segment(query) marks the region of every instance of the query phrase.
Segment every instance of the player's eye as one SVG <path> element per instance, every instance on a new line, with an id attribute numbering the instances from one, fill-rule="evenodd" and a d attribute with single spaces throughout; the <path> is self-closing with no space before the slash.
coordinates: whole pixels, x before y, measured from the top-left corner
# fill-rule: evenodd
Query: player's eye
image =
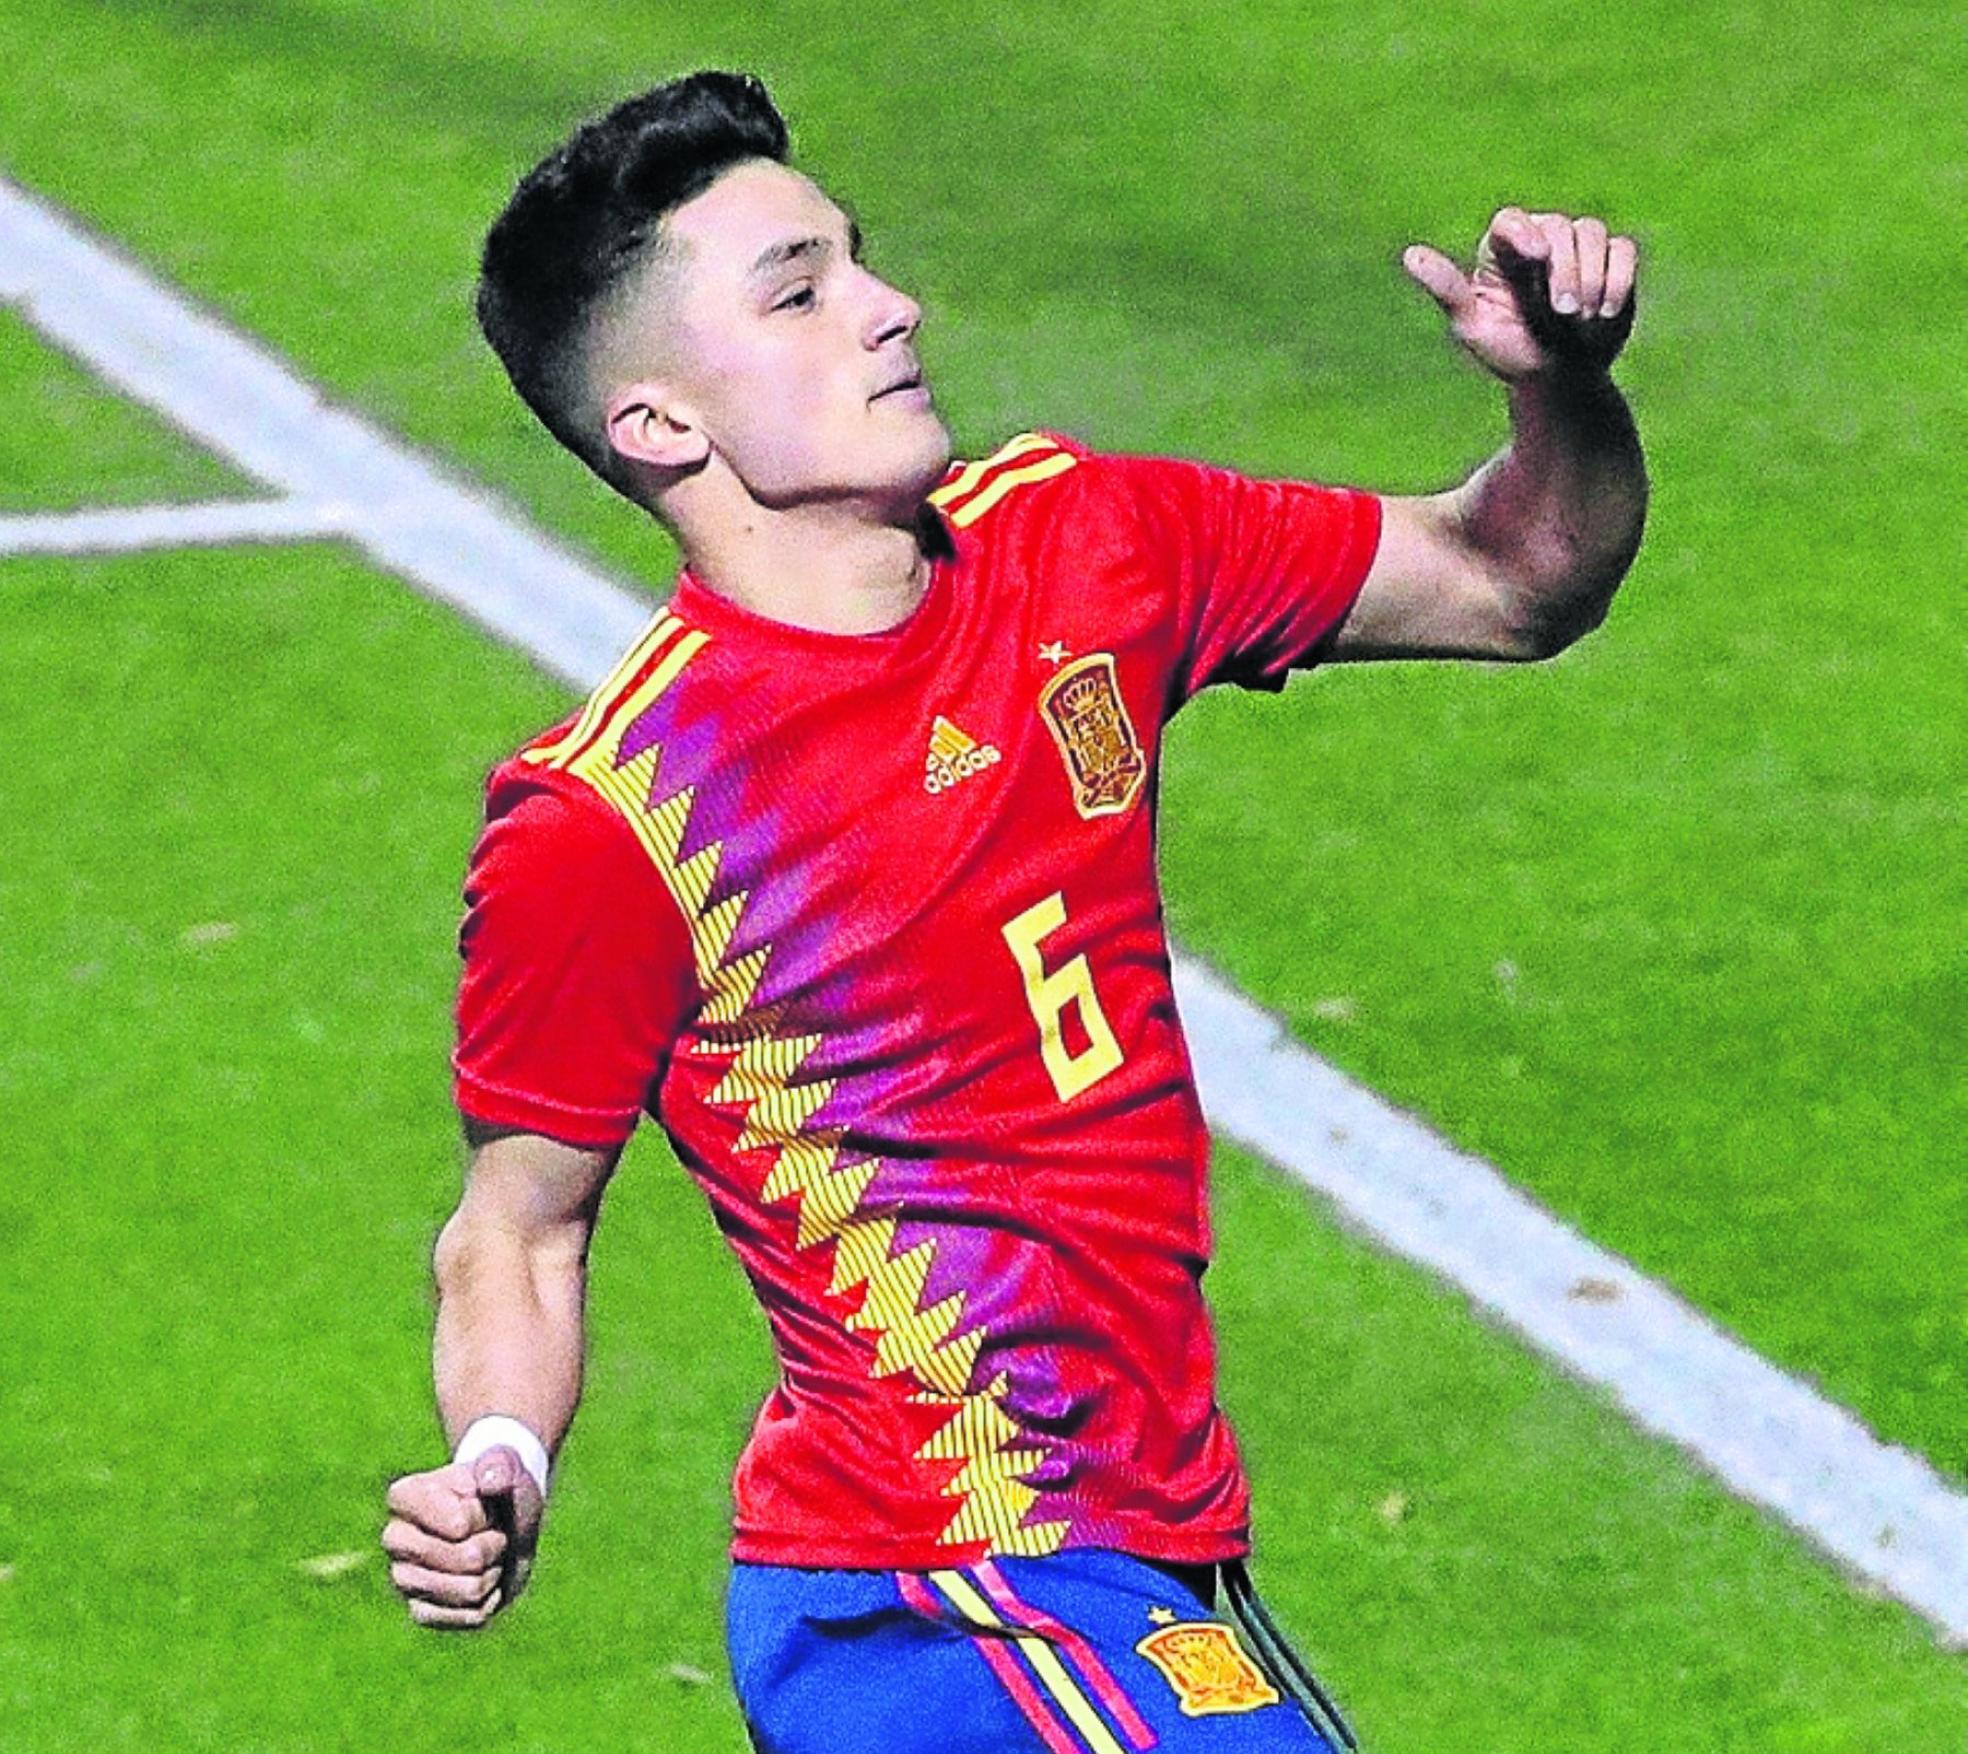
<path id="1" fill-rule="evenodd" d="M 813 288 L 809 285 L 800 288 L 788 296 L 775 303 L 774 310 L 782 310 L 804 308 L 812 305 L 815 297 Z"/>

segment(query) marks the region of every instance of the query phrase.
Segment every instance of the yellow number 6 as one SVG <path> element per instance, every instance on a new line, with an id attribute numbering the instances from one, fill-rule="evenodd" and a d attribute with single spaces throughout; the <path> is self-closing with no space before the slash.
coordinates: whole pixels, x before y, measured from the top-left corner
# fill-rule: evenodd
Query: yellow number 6
<path id="1" fill-rule="evenodd" d="M 1054 971 L 1046 970 L 1039 950 L 1043 940 L 1066 922 L 1063 893 L 1056 891 L 1004 924 L 1001 932 L 1022 973 L 1027 1001 L 1039 1028 L 1042 1059 L 1061 1100 L 1067 1102 L 1123 1064 L 1123 1054 L 1100 1007 L 1085 954 L 1076 954 Z M 1067 1050 L 1062 1031 L 1062 1015 L 1067 1005 L 1076 1000 L 1088 1044 L 1077 1053 Z"/>

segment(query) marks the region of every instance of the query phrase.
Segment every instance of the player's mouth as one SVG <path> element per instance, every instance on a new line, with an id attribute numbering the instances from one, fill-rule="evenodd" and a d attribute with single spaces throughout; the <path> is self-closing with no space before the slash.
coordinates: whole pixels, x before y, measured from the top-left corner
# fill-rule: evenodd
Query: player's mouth
<path id="1" fill-rule="evenodd" d="M 918 365 L 892 381 L 870 398 L 870 404 L 889 402 L 915 407 L 927 407 L 932 400 L 931 393 L 924 381 L 921 369 Z"/>

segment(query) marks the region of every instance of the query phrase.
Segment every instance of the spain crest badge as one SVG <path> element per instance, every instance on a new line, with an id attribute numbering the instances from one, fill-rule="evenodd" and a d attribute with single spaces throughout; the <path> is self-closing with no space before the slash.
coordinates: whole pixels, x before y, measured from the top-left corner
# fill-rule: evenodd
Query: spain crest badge
<path id="1" fill-rule="evenodd" d="M 1066 663 L 1048 682 L 1039 696 L 1039 709 L 1061 752 L 1079 815 L 1086 819 L 1123 812 L 1134 800 L 1146 771 L 1146 759 L 1122 700 L 1113 654 L 1099 651 Z"/>
<path id="2" fill-rule="evenodd" d="M 1186 1621 L 1165 1625 L 1138 1641 L 1135 1648 L 1157 1667 L 1176 1693 L 1181 1712 L 1188 1717 L 1245 1712 L 1280 1702 L 1280 1695 L 1242 1648 L 1230 1626 L 1219 1622 Z"/>

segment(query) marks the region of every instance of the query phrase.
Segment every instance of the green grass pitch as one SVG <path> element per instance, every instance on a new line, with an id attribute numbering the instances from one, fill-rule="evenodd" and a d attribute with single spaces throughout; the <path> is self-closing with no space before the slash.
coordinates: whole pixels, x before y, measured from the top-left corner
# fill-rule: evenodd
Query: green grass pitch
<path id="1" fill-rule="evenodd" d="M 1501 439 L 1496 397 L 1456 363 L 1395 259 L 1413 237 L 1465 249 L 1503 199 L 1600 209 L 1647 248 L 1641 325 L 1625 370 L 1658 481 L 1649 545 L 1606 629 L 1552 667 L 1334 671 L 1272 698 L 1205 697 L 1174 730 L 1161 815 L 1172 924 L 1305 1037 L 1958 1480 L 1968 1419 L 1968 1197 L 1962 1178 L 1968 652 L 1959 636 L 1958 105 L 1968 48 L 1950 8 L 1744 4 L 1587 12 L 1551 4 L 952 7 L 490 3 L 466 14 L 366 0 L 19 0 L 0 14 L 0 170 L 63 201 L 346 398 L 660 591 L 675 556 L 529 427 L 469 327 L 475 242 L 513 176 L 582 112 L 694 64 L 757 67 L 790 113 L 803 159 L 856 205 L 878 264 L 925 299 L 927 361 L 968 448 L 1040 423 L 1101 443 L 1410 490 L 1445 483 Z M 659 1139 L 630 1151 L 597 1241 L 589 1399 L 568 1452 L 535 1594 L 487 1636 L 444 1640 L 406 1623 L 372 1547 L 388 1475 L 433 1460 L 425 1258 L 461 1162 L 443 1076 L 459 876 L 485 766 L 564 707 L 561 688 L 332 546 L 90 561 L 0 559 L 0 684 L 10 742 L 0 883 L 0 1417 L 0 1747 L 739 1750 L 718 1632 L 727 1471 L 770 1364 L 743 1286 Z M 1965 1664 L 1416 1274 L 1357 1244 L 1299 1191 L 1227 1148 L 1216 1162 L 1224 1387 L 1257 1480 L 1262 1581 L 1378 1749 L 1960 1749 L 1968 1723 Z M 0 513 L 252 491 L 44 351 L 0 311 Z"/>

